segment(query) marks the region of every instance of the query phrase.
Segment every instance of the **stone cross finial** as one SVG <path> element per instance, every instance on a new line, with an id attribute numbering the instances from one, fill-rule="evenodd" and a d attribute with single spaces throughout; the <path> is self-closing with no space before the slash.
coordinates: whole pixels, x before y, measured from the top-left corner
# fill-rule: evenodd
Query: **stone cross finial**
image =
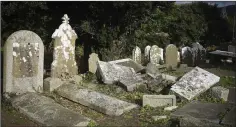
<path id="1" fill-rule="evenodd" d="M 62 16 L 63 22 L 63 23 L 67 23 L 68 24 L 69 23 L 69 19 L 70 19 L 67 14 L 64 14 L 63 18 Z"/>

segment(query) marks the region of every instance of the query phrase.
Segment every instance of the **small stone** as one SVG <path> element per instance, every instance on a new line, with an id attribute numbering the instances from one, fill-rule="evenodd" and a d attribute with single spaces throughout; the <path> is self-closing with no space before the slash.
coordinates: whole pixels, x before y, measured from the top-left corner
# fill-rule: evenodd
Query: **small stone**
<path id="1" fill-rule="evenodd" d="M 176 82 L 177 78 L 177 77 L 166 74 L 162 74 L 162 78 L 166 80 L 173 81 L 171 82 Z"/>
<path id="2" fill-rule="evenodd" d="M 165 107 L 164 110 L 167 111 L 171 111 L 179 107 L 177 106 L 171 106 L 169 107 Z"/>
<path id="3" fill-rule="evenodd" d="M 43 86 L 44 92 L 51 92 L 60 86 L 64 83 L 61 79 L 57 78 L 53 78 L 49 77 L 45 79 L 44 80 Z"/>
<path id="4" fill-rule="evenodd" d="M 176 99 L 175 95 L 143 95 L 143 106 L 148 105 L 152 107 L 156 107 L 167 106 L 175 106 L 176 104 Z"/>
<path id="5" fill-rule="evenodd" d="M 73 77 L 68 80 L 71 81 L 72 81 L 76 83 L 77 84 L 81 84 L 83 79 L 82 76 L 78 75 L 73 75 L 75 76 L 71 76 Z"/>
<path id="6" fill-rule="evenodd" d="M 161 116 L 152 116 L 152 119 L 155 121 L 162 119 L 166 119 L 168 117 L 165 115 Z"/>
<path id="7" fill-rule="evenodd" d="M 212 88 L 212 94 L 214 97 L 224 99 L 222 100 L 227 101 L 229 93 L 229 89 L 227 89 L 223 87 L 219 86 L 216 86 Z"/>
<path id="8" fill-rule="evenodd" d="M 89 67 L 89 71 L 94 74 L 96 73 L 97 67 L 97 61 L 99 61 L 99 59 L 98 54 L 94 53 L 90 54 L 89 57 L 88 61 Z"/>

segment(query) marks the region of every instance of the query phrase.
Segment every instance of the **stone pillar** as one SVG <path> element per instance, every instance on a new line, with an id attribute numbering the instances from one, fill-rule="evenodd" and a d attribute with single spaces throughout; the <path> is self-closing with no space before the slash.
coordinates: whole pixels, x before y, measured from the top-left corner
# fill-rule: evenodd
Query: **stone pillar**
<path id="1" fill-rule="evenodd" d="M 75 60 L 75 40 L 77 39 L 77 35 L 74 30 L 73 30 L 69 24 L 69 19 L 67 15 L 66 13 L 63 18 L 62 16 L 63 22 L 59 27 L 59 29 L 56 29 L 52 36 L 52 37 L 54 40 L 54 46 L 53 61 L 51 67 L 51 77 L 66 79 L 78 74 L 78 69 L 77 64 Z"/>
<path id="2" fill-rule="evenodd" d="M 141 50 L 137 45 L 133 50 L 132 55 L 133 59 L 136 63 L 141 64 Z"/>
<path id="3" fill-rule="evenodd" d="M 43 88 L 43 75 L 44 53 L 44 47 L 43 43 L 41 39 L 38 35 L 31 31 L 24 30 L 20 30 L 10 35 L 6 41 L 4 48 L 4 75 L 3 92 L 10 93 L 20 94 L 28 92 L 42 92 Z"/>

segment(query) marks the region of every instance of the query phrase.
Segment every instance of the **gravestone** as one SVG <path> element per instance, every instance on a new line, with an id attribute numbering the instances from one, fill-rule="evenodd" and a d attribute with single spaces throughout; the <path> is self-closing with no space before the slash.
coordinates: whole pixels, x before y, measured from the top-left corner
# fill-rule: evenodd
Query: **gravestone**
<path id="1" fill-rule="evenodd" d="M 42 92 L 43 88 L 43 74 L 44 52 L 44 47 L 43 43 L 41 39 L 38 35 L 31 31 L 25 30 L 20 30 L 10 35 L 6 41 L 4 48 L 4 75 L 3 92 L 20 94 L 28 92 Z"/>
<path id="2" fill-rule="evenodd" d="M 197 43 L 192 43 L 192 49 L 194 62 L 194 66 L 196 66 L 200 64 L 200 63 L 204 63 L 205 60 L 206 50 L 200 43 L 196 42 Z"/>
<path id="3" fill-rule="evenodd" d="M 177 47 L 175 45 L 171 44 L 167 46 L 166 49 L 166 54 L 165 52 L 166 59 L 165 57 L 166 61 L 165 60 L 166 63 L 166 67 L 169 68 L 176 68 L 178 63 L 178 54 Z"/>
<path id="4" fill-rule="evenodd" d="M 177 51 L 178 55 L 177 60 L 179 64 L 181 61 L 180 56 L 180 52 L 178 50 L 178 53 Z"/>
<path id="5" fill-rule="evenodd" d="M 195 97 L 199 95 L 207 90 L 218 82 L 219 82 L 220 79 L 221 78 L 209 72 L 198 67 L 193 68 L 191 71 L 187 73 L 178 81 L 173 85 L 172 86 L 171 91 L 175 92 L 178 95 L 182 98 L 184 98 L 188 100 L 192 100 Z"/>
<path id="6" fill-rule="evenodd" d="M 236 47 L 232 45 L 229 45 L 228 48 L 228 52 L 231 52 L 236 53 Z"/>
<path id="7" fill-rule="evenodd" d="M 132 54 L 133 60 L 139 64 L 141 64 L 141 50 L 137 45 L 133 50 Z"/>
<path id="8" fill-rule="evenodd" d="M 89 55 L 88 64 L 89 62 L 89 71 L 94 74 L 95 74 L 97 69 L 97 61 L 99 61 L 99 59 L 98 55 L 99 54 L 93 53 Z"/>
<path id="9" fill-rule="evenodd" d="M 163 48 L 159 48 L 159 52 L 160 51 L 159 53 L 161 58 L 161 61 L 164 61 L 164 52 Z"/>
<path id="10" fill-rule="evenodd" d="M 176 96 L 174 95 L 143 95 L 143 106 L 148 105 L 152 107 L 156 107 L 169 106 L 175 106 L 176 104 Z"/>
<path id="11" fill-rule="evenodd" d="M 161 58 L 160 54 L 160 50 L 158 46 L 154 45 L 153 45 L 150 50 L 150 63 L 155 64 L 155 65 L 160 64 Z"/>
<path id="12" fill-rule="evenodd" d="M 149 55 L 151 47 L 151 45 L 150 47 L 149 45 L 145 47 L 145 55 L 144 53 L 145 57 L 145 63 L 148 63 L 150 60 L 150 53 Z"/>
<path id="13" fill-rule="evenodd" d="M 193 66 L 193 61 L 194 63 L 193 59 L 194 61 L 193 56 L 192 49 L 189 47 L 183 47 L 181 50 L 181 55 L 182 59 L 181 57 L 182 61 L 181 59 L 182 63 L 189 65 L 187 66 Z"/>
<path id="14" fill-rule="evenodd" d="M 51 77 L 60 78 L 64 79 L 65 78 L 69 78 L 73 76 L 74 75 L 78 74 L 78 69 L 77 64 L 75 60 L 75 40 L 77 39 L 77 35 L 74 30 L 73 31 L 71 27 L 69 24 L 69 19 L 67 15 L 66 13 L 63 18 L 62 16 L 63 22 L 59 27 L 59 29 L 56 29 L 52 36 L 52 37 L 54 40 L 54 46 L 53 61 L 51 67 Z"/>

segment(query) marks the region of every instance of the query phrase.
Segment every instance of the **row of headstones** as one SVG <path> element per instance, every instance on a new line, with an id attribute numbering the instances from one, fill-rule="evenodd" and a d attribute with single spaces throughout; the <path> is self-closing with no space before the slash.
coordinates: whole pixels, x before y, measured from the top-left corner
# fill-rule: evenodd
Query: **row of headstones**
<path id="1" fill-rule="evenodd" d="M 4 67 L 3 92 L 20 94 L 27 92 L 42 92 L 43 88 L 44 52 L 44 46 L 42 41 L 40 37 L 35 33 L 31 31 L 25 30 L 21 30 L 16 32 L 15 32 L 8 37 L 4 46 Z M 63 18 L 63 23 L 59 27 L 59 29 L 56 29 L 52 36 L 54 40 L 54 44 L 53 61 L 51 65 L 51 77 L 60 78 L 67 77 L 71 77 L 74 75 L 78 74 L 78 69 L 77 64 L 75 60 L 75 41 L 77 37 L 75 32 L 69 24 L 69 17 L 65 14 Z"/>
<path id="2" fill-rule="evenodd" d="M 189 47 L 185 47 L 181 48 L 181 53 L 179 52 L 177 47 L 175 45 L 171 44 L 170 44 L 166 47 L 165 54 L 165 64 L 169 67 L 176 68 L 178 64 L 178 63 L 182 62 L 183 63 L 188 64 L 188 66 L 195 66 L 199 64 L 205 57 L 206 51 L 204 47 L 198 43 L 193 43 L 192 46 L 192 48 Z M 163 64 L 164 62 L 164 50 L 156 45 L 153 45 L 152 47 L 148 45 L 148 46 L 145 47 L 144 56 L 144 63 L 146 64 L 150 62 L 151 63 L 156 65 Z M 141 54 L 142 56 L 141 50 L 137 45 L 133 50 L 132 55 L 132 59 L 136 62 L 140 64 L 141 64 Z"/>

